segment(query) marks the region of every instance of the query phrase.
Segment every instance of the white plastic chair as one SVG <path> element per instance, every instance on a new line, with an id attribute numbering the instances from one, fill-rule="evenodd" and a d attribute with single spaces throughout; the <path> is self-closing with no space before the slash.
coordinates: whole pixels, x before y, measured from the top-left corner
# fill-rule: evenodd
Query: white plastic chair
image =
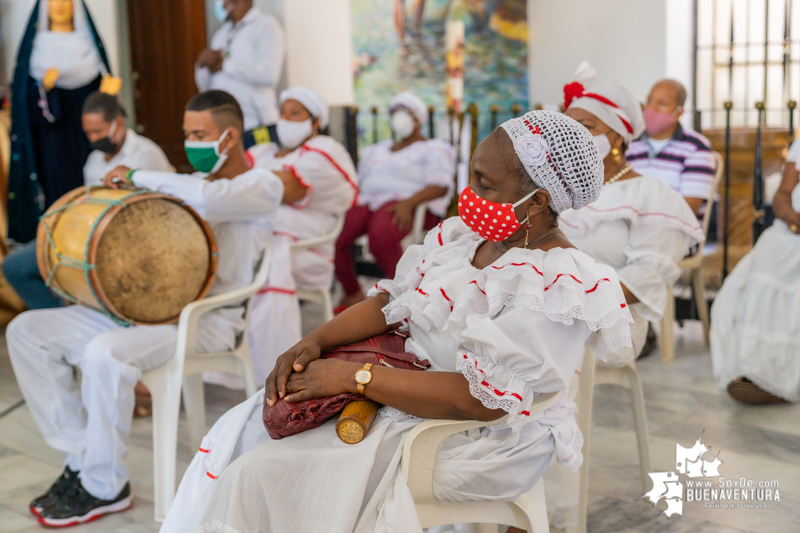
<path id="1" fill-rule="evenodd" d="M 326 322 L 330 320 L 334 317 L 330 288 L 308 288 L 298 287 L 296 293 L 299 300 L 308 301 L 322 305 L 323 309 L 324 318 Z M 298 241 L 291 244 L 290 248 L 293 252 L 336 241 L 338 238 L 343 228 L 345 215 L 343 214 L 338 216 L 331 232 L 319 237 Z"/>
<path id="2" fill-rule="evenodd" d="M 690 270 L 690 276 L 693 295 L 698 314 L 703 326 L 704 340 L 706 347 L 709 343 L 709 333 L 710 323 L 708 305 L 701 269 L 703 258 L 702 247 L 697 253 L 681 260 L 677 265 L 684 270 Z M 661 321 L 660 334 L 660 350 L 662 363 L 671 363 L 674 359 L 674 332 L 675 312 L 674 295 L 671 287 L 667 289 L 667 306 Z M 724 170 L 724 157 L 717 152 L 712 152 L 716 162 L 716 170 L 706 205 L 706 209 L 703 220 L 703 234 L 707 238 L 710 225 L 713 208 L 717 195 L 719 186 Z"/>
<path id="3" fill-rule="evenodd" d="M 424 228 L 428 207 L 428 202 L 424 202 L 418 205 L 415 209 L 414 217 L 410 233 L 404 237 L 401 243 L 403 250 L 414 244 L 421 244 L 424 240 L 426 233 L 427 233 Z"/>
<path id="4" fill-rule="evenodd" d="M 257 390 L 248 341 L 248 321 L 253 297 L 266 282 L 272 251 L 269 245 L 264 253 L 254 281 L 246 287 L 193 302 L 184 307 L 180 315 L 175 354 L 166 364 L 144 373 L 140 379 L 150 390 L 152 398 L 155 521 L 162 522 L 172 503 L 175 491 L 177 436 L 182 387 L 185 408 L 193 445 L 198 445 L 206 431 L 202 373 L 207 371 L 224 372 L 241 375 L 244 379 L 246 394 L 251 397 Z M 196 335 L 200 317 L 209 312 L 223 307 L 238 305 L 244 306 L 245 329 L 238 336 L 236 346 L 231 352 L 198 353 L 196 349 Z"/>
<path id="5" fill-rule="evenodd" d="M 594 384 L 611 384 L 623 387 L 629 390 L 634 419 L 634 423 L 637 441 L 642 482 L 644 493 L 649 490 L 650 455 L 649 451 L 647 423 L 642 386 L 634 361 L 623 367 L 611 367 L 598 364 L 593 350 L 587 347 L 579 372 L 577 392 L 574 399 L 578 409 L 576 420 L 584 438 L 583 455 L 583 462 L 578 471 L 579 481 L 577 529 L 568 528 L 569 533 L 586 533 L 588 499 L 589 463 Z M 570 390 L 574 390 L 571 385 Z"/>
<path id="6" fill-rule="evenodd" d="M 543 482 L 541 477 L 529 491 L 513 501 L 443 502 L 436 499 L 433 494 L 433 477 L 436 454 L 441 443 L 448 437 L 457 433 L 501 423 L 506 420 L 507 416 L 493 422 L 436 420 L 427 420 L 414 427 L 405 439 L 401 463 L 401 474 L 411 492 L 422 528 L 440 525 L 462 523 L 480 524 L 475 531 L 482 533 L 488 532 L 497 533 L 496 524 L 509 525 L 537 533 L 549 532 L 549 528 Z M 530 410 L 532 420 L 541 417 L 544 411 L 557 402 L 564 393 L 560 391 L 539 396 Z"/>

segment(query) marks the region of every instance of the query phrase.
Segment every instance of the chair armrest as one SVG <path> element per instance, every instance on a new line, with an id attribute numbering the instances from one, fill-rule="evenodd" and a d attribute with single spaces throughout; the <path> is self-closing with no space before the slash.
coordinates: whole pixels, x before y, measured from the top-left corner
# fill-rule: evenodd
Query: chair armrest
<path id="1" fill-rule="evenodd" d="M 186 305 L 181 312 L 179 319 L 176 352 L 183 357 L 188 353 L 195 353 L 195 346 L 197 325 L 201 316 L 209 312 L 228 305 L 241 304 L 256 294 L 266 283 L 269 271 L 272 254 L 272 247 L 269 243 L 265 248 L 253 282 L 243 287 L 224 293 L 194 301 Z"/>
<path id="2" fill-rule="evenodd" d="M 433 475 L 436 456 L 438 449 L 443 441 L 449 436 L 474 429 L 490 426 L 506 422 L 507 415 L 497 420 L 489 422 L 471 420 L 465 421 L 441 420 L 426 420 L 414 427 L 405 438 L 401 462 L 401 473 L 416 501 L 435 501 L 433 494 Z M 532 421 L 539 417 L 562 397 L 564 390 L 540 395 L 530 409 L 530 414 Z"/>

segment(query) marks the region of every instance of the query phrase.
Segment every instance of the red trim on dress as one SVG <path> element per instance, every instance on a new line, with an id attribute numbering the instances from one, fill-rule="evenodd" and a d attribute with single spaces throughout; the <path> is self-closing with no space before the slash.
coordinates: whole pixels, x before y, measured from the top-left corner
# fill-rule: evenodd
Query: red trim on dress
<path id="1" fill-rule="evenodd" d="M 206 475 L 212 479 L 215 480 L 217 479 L 217 476 L 212 475 L 211 473 L 207 471 Z"/>
<path id="2" fill-rule="evenodd" d="M 518 393 L 506 391 L 502 391 L 496 388 L 484 379 L 481 383 L 481 385 L 489 389 L 497 395 L 502 396 L 509 395 L 521 401 L 522 401 L 522 397 Z M 485 378 L 486 375 L 484 371 L 479 368 L 477 361 L 474 361 L 474 365 L 476 370 L 482 374 Z M 523 411 L 519 414 L 526 416 L 530 414 L 528 411 Z M 466 354 L 462 354 L 462 356 L 465 360 L 469 359 Z"/>
<path id="3" fill-rule="evenodd" d="M 288 232 L 277 230 L 273 231 L 273 235 L 287 237 L 296 242 L 300 240 L 297 236 Z"/>
<path id="4" fill-rule="evenodd" d="M 450 305 L 450 309 L 452 313 L 454 307 L 453 305 L 453 302 L 447 295 L 443 288 L 441 288 L 439 289 L 441 293 L 448 302 Z"/>
<path id="5" fill-rule="evenodd" d="M 317 148 L 303 145 L 299 148 L 304 151 L 308 151 L 318 153 L 327 159 L 345 178 L 356 193 L 350 207 L 352 207 L 356 204 L 358 197 L 359 187 L 334 159 L 327 153 Z"/>
<path id="6" fill-rule="evenodd" d="M 203 448 L 199 448 L 199 452 L 205 453 L 209 453 L 211 451 Z"/>
<path id="7" fill-rule="evenodd" d="M 255 162 L 254 158 L 250 152 L 249 151 L 245 151 L 245 158 L 250 169 L 253 169 L 255 166 Z"/>
<path id="8" fill-rule="evenodd" d="M 281 293 L 284 294 L 295 295 L 296 291 L 294 290 L 276 287 L 267 287 L 259 290 L 258 293 L 259 295 L 264 294 L 271 292 Z"/>
<path id="9" fill-rule="evenodd" d="M 306 207 L 310 201 L 310 198 L 314 188 L 304 180 L 300 176 L 297 172 L 294 166 L 290 165 L 285 165 L 284 169 L 289 171 L 298 181 L 301 185 L 307 189 L 305 197 L 299 202 L 301 203 L 294 202 L 288 205 L 293 208 L 298 209 L 302 209 Z"/>

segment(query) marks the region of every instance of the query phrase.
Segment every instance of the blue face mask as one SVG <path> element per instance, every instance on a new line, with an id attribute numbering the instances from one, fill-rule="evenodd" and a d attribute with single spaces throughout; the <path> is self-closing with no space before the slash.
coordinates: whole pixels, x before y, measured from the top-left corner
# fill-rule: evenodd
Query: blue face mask
<path id="1" fill-rule="evenodd" d="M 229 11 L 225 9 L 224 4 L 224 0 L 215 0 L 213 7 L 214 14 L 218 21 L 223 23 L 227 21 L 229 15 Z"/>

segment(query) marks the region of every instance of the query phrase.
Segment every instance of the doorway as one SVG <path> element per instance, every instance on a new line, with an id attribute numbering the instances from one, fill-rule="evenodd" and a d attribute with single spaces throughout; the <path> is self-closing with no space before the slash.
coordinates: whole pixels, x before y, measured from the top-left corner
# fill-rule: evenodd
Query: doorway
<path id="1" fill-rule="evenodd" d="M 201 0 L 128 0 L 128 28 L 130 37 L 131 77 L 137 131 L 159 145 L 179 172 L 189 172 L 193 171 L 184 153 L 182 128 L 184 107 L 189 98 L 197 93 L 194 77 L 194 65 L 199 52 L 206 47 L 206 29 L 205 2 Z"/>

